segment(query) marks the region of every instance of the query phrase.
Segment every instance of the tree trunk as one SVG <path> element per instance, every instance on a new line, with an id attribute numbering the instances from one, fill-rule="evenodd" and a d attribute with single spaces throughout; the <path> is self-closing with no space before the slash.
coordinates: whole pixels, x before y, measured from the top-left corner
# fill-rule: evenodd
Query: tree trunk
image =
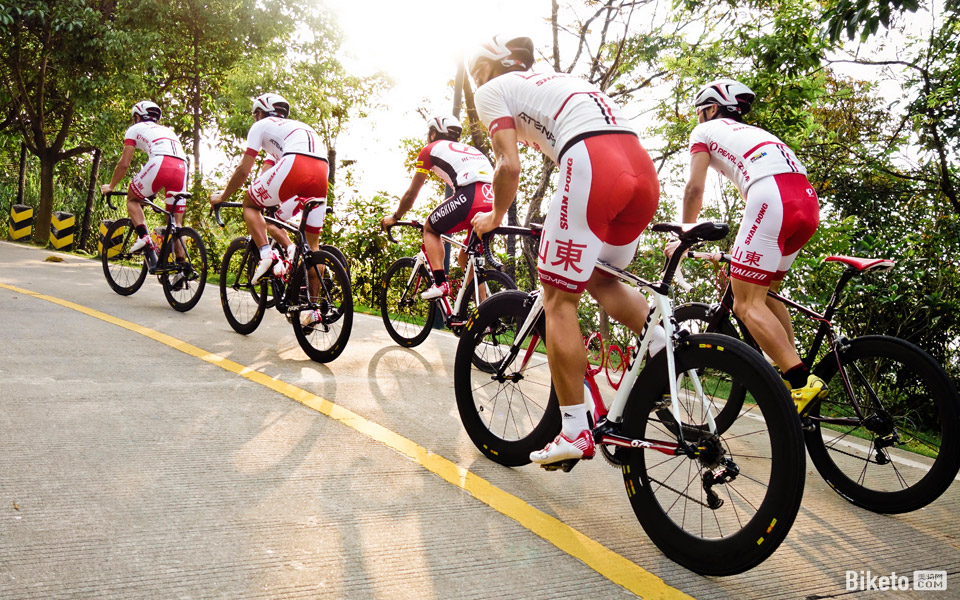
<path id="1" fill-rule="evenodd" d="M 56 164 L 56 154 L 49 150 L 40 153 L 40 200 L 35 223 L 34 236 L 34 241 L 39 244 L 46 245 L 49 241 L 54 195 L 54 168 Z"/>
<path id="2" fill-rule="evenodd" d="M 90 231 L 91 218 L 96 186 L 102 152 L 100 148 L 94 149 L 94 155 L 89 177 L 86 201 L 82 220 L 81 231 L 77 248 L 81 250 L 85 248 Z"/>
<path id="3" fill-rule="evenodd" d="M 328 167 L 328 186 L 332 187 L 335 181 L 336 160 L 337 154 L 336 149 L 332 147 L 328 147 L 327 153 Z"/>
<path id="4" fill-rule="evenodd" d="M 516 236 L 512 235 L 507 235 L 506 240 L 507 254 L 510 259 L 506 265 L 507 273 L 516 281 L 516 262 L 517 258 L 516 247 Z M 519 225 L 516 199 L 508 208 L 507 217 L 507 224 L 511 226 L 515 226 Z"/>
<path id="5" fill-rule="evenodd" d="M 25 143 L 21 143 L 20 152 L 19 170 L 18 189 L 16 203 L 19 204 L 23 204 L 24 200 L 25 192 L 27 149 Z"/>
<path id="6" fill-rule="evenodd" d="M 199 76 L 195 81 L 195 85 L 193 103 L 193 143 L 194 165 L 194 183 L 201 181 L 202 176 L 201 172 L 200 147 L 201 118 L 200 109 L 200 97 Z"/>
<path id="7" fill-rule="evenodd" d="M 610 320 L 609 316 L 604 309 L 600 306 L 598 315 L 599 321 L 599 332 L 608 347 L 611 342 L 610 337 Z"/>

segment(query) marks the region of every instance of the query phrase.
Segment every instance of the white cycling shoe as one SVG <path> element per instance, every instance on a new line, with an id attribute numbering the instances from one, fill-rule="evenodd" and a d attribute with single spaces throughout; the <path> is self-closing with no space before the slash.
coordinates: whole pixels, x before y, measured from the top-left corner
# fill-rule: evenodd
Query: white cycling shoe
<path id="1" fill-rule="evenodd" d="M 549 443 L 541 450 L 530 453 L 530 460 L 535 463 L 544 465 L 568 460 L 583 459 L 592 459 L 595 454 L 595 445 L 591 430 L 583 430 L 572 440 L 568 438 L 562 433 Z"/>
<path id="2" fill-rule="evenodd" d="M 259 281 L 268 272 L 275 261 L 279 260 L 279 256 L 275 251 L 271 251 L 270 255 L 261 259 L 258 264 L 252 278 L 252 282 L 255 283 Z"/>
<path id="3" fill-rule="evenodd" d="M 139 237 L 133 244 L 130 248 L 130 252 L 136 252 L 142 250 L 147 246 L 151 244 L 151 240 L 148 234 L 147 236 Z"/>

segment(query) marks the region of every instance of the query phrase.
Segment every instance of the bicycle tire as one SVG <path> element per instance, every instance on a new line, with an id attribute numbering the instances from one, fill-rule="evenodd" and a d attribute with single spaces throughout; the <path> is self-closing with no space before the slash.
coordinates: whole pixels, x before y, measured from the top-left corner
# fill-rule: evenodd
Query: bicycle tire
<path id="1" fill-rule="evenodd" d="M 807 449 L 817 470 L 836 492 L 855 505 L 878 513 L 897 514 L 922 508 L 935 500 L 950 486 L 960 469 L 960 404 L 954 384 L 938 363 L 922 349 L 906 341 L 886 336 L 872 335 L 858 338 L 841 345 L 838 358 L 828 354 L 813 371 L 828 384 L 830 393 L 811 414 L 814 428 L 804 433 Z M 854 427 L 839 426 L 823 427 L 817 417 L 852 415 L 854 410 L 839 376 L 841 365 L 847 374 L 867 418 Z M 892 424 L 900 442 L 884 452 L 887 461 L 884 465 L 877 449 L 887 443 L 882 439 Z M 867 385 L 876 393 L 880 406 L 866 393 Z"/>
<path id="2" fill-rule="evenodd" d="M 175 238 L 170 240 L 160 259 L 159 264 L 176 268 L 176 273 L 162 273 L 159 278 L 166 298 L 171 307 L 180 312 L 190 311 L 199 301 L 205 288 L 208 268 L 205 246 L 198 232 L 188 227 L 180 227 Z M 175 246 L 177 243 L 183 248 L 185 261 L 176 260 Z"/>
<path id="3" fill-rule="evenodd" d="M 232 329 L 241 334 L 248 335 L 257 329 L 265 315 L 268 283 L 265 281 L 257 286 L 250 282 L 259 261 L 259 252 L 246 236 L 232 240 L 222 259 L 219 277 L 219 289 L 222 308 L 225 316 Z"/>
<path id="4" fill-rule="evenodd" d="M 297 340 L 304 352 L 314 361 L 324 363 L 335 360 L 344 350 L 352 330 L 353 316 L 353 302 L 350 281 L 339 262 L 334 256 L 320 249 L 311 253 L 301 268 L 296 268 L 289 284 L 297 293 L 296 307 L 289 311 Z M 315 299 L 310 292 L 310 272 L 319 282 Z"/>
<path id="5" fill-rule="evenodd" d="M 120 240 L 108 248 L 105 242 L 101 258 L 103 273 L 110 287 L 118 294 L 124 296 L 131 295 L 140 289 L 144 282 L 148 273 L 148 267 L 143 252 L 132 254 L 128 249 L 139 239 L 130 218 L 122 218 L 112 223 L 104 236 L 104 240 L 113 241 Z"/>
<path id="6" fill-rule="evenodd" d="M 685 304 L 677 307 L 674 314 L 678 327 L 693 333 L 717 333 L 742 341 L 740 334 L 730 320 L 729 314 L 722 318 L 717 325 L 709 326 L 711 318 L 710 311 L 714 308 L 710 305 L 698 302 Z M 735 381 L 731 381 L 729 391 L 723 399 L 724 407 L 715 418 L 718 427 L 721 431 L 725 431 L 731 421 L 740 411 L 746 394 L 744 386 Z"/>
<path id="7" fill-rule="evenodd" d="M 631 505 L 644 531 L 668 558 L 691 570 L 704 575 L 727 576 L 747 571 L 769 557 L 785 538 L 799 511 L 805 479 L 805 461 L 800 426 L 786 390 L 770 365 L 752 347 L 726 336 L 708 333 L 685 336 L 678 342 L 675 354 L 684 437 L 693 449 L 691 455 L 681 451 L 675 455 L 648 448 L 617 448 L 624 461 L 622 472 Z M 620 432 L 633 439 L 676 444 L 678 427 L 664 395 L 670 396 L 665 356 L 662 352 L 649 361 L 632 388 Z M 730 379 L 744 381 L 751 401 L 724 433 L 709 434 L 703 402 L 694 398 L 692 373 L 696 373 L 708 397 Z M 705 476 L 716 477 L 726 458 L 734 462 L 738 475 L 720 484 L 721 505 L 708 507 Z M 686 427 L 688 422 L 700 427 Z"/>
<path id="8" fill-rule="evenodd" d="M 488 297 L 473 314 L 460 338 L 454 363 L 454 383 L 458 410 L 465 430 L 478 449 L 488 458 L 502 465 L 512 467 L 529 464 L 529 453 L 541 449 L 560 432 L 561 420 L 557 396 L 553 390 L 545 356 L 535 355 L 523 365 L 524 351 L 509 365 L 507 372 L 518 377 L 497 381 L 496 376 L 475 366 L 474 356 L 479 343 L 485 344 L 484 362 L 499 365 L 513 341 L 513 337 L 529 313 L 528 294 L 517 290 L 508 290 Z M 533 330 L 544 340 L 545 326 L 542 318 Z"/>
<path id="9" fill-rule="evenodd" d="M 341 265 L 344 271 L 349 276 L 351 275 L 349 262 L 344 254 L 335 246 L 331 245 L 321 244 L 318 249 L 328 252 L 336 258 Z"/>
<path id="10" fill-rule="evenodd" d="M 425 266 L 421 265 L 417 273 L 412 273 L 416 261 L 411 257 L 404 257 L 395 261 L 387 270 L 379 297 L 379 306 L 383 322 L 390 337 L 398 344 L 404 347 L 415 347 L 422 343 L 429 334 L 434 322 L 437 308 L 435 302 L 423 299 L 420 295 L 431 286 L 432 280 Z"/>

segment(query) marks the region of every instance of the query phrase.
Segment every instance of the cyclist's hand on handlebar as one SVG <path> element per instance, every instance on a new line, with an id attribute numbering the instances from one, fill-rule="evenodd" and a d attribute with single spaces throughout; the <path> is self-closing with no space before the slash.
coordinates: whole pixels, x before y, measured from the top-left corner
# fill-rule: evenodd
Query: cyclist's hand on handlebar
<path id="1" fill-rule="evenodd" d="M 102 185 L 101 186 L 101 192 L 102 194 L 106 194 L 112 192 L 113 190 L 112 186 L 109 184 L 104 184 Z"/>
<path id="2" fill-rule="evenodd" d="M 471 224 L 478 237 L 482 237 L 486 233 L 496 228 L 500 225 L 500 220 L 497 219 L 493 211 L 477 213 L 471 221 Z"/>
<path id="3" fill-rule="evenodd" d="M 222 202 L 223 190 L 218 191 L 211 193 L 209 201 L 212 207 Z"/>
<path id="4" fill-rule="evenodd" d="M 383 218 L 381 222 L 381 228 L 384 232 L 390 227 L 396 224 L 398 220 L 394 215 L 388 215 Z"/>

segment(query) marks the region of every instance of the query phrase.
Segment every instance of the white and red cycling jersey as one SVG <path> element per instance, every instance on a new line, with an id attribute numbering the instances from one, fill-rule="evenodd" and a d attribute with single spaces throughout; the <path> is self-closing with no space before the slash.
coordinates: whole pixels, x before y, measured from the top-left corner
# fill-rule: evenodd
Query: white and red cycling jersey
<path id="1" fill-rule="evenodd" d="M 254 123 L 248 133 L 245 154 L 256 157 L 261 149 L 269 155 L 275 164 L 284 154 L 298 154 L 326 160 L 326 150 L 318 135 L 310 126 L 295 120 L 276 117 L 265 117 Z"/>
<path id="2" fill-rule="evenodd" d="M 763 129 L 733 120 L 720 118 L 698 124 L 690 134 L 690 153 L 706 152 L 710 153 L 710 165 L 733 182 L 745 199 L 750 186 L 761 178 L 788 173 L 798 173 L 806 176 L 806 170 L 792 150 L 777 137 Z"/>
<path id="3" fill-rule="evenodd" d="M 746 201 L 743 220 L 738 231 L 732 251 L 731 277 L 759 285 L 768 286 L 775 280 L 782 280 L 804 245 L 812 238 L 819 224 L 819 204 L 817 194 L 806 178 L 806 171 L 792 150 L 778 138 L 765 130 L 730 119 L 716 119 L 698 124 L 690 135 L 690 153 L 709 152 L 710 165 L 734 183 Z"/>
<path id="4" fill-rule="evenodd" d="M 153 196 L 163 189 L 167 200 L 166 206 L 167 210 L 181 214 L 185 212 L 186 199 L 182 198 L 174 202 L 170 196 L 185 190 L 187 174 L 185 156 L 179 137 L 170 129 L 151 121 L 141 121 L 128 128 L 124 137 L 124 145 L 135 147 L 147 153 L 148 160 L 136 175 L 132 177 L 128 190 L 136 197 L 141 199 Z"/>
<path id="5" fill-rule="evenodd" d="M 476 107 L 481 120 L 491 135 L 501 129 L 516 129 L 518 141 L 535 148 L 557 163 L 565 150 L 584 134 L 599 132 L 615 132 L 634 133 L 618 106 L 592 84 L 575 76 L 563 73 L 523 71 L 507 73 L 491 79 L 477 90 L 475 97 Z"/>
<path id="6" fill-rule="evenodd" d="M 479 182 L 491 184 L 493 175 L 493 167 L 488 159 L 483 153 L 471 146 L 457 142 L 446 140 L 437 140 L 424 147 L 418 155 L 416 163 L 416 172 L 426 174 L 433 172 L 447 185 L 452 189 Z"/>
<path id="7" fill-rule="evenodd" d="M 185 160 L 185 155 L 179 137 L 169 128 L 151 121 L 141 121 L 128 128 L 124 137 L 124 146 L 133 146 L 147 153 L 149 159 L 158 156 L 170 156 Z"/>
<path id="8" fill-rule="evenodd" d="M 252 183 L 247 192 L 249 197 L 260 207 L 282 206 L 282 211 L 292 214 L 298 212 L 304 201 L 313 198 L 326 198 L 328 190 L 328 168 L 325 149 L 315 131 L 303 122 L 276 117 L 267 117 L 259 120 L 252 126 L 248 134 L 246 154 L 255 158 L 262 148 L 268 155 L 261 173 Z M 307 232 L 319 233 L 322 225 L 324 209 L 312 211 L 307 224 Z M 296 212 L 290 201 L 296 199 Z"/>
<path id="9" fill-rule="evenodd" d="M 543 283 L 571 293 L 584 291 L 598 258 L 622 269 L 627 266 L 635 254 L 640 235 L 653 217 L 659 200 L 659 185 L 655 167 L 634 132 L 611 99 L 590 83 L 568 74 L 525 72 L 511 72 L 493 78 L 478 89 L 475 98 L 479 117 L 492 136 L 501 130 L 515 129 L 518 141 L 537 149 L 558 164 L 557 187 L 544 222 L 538 254 L 538 274 Z"/>

